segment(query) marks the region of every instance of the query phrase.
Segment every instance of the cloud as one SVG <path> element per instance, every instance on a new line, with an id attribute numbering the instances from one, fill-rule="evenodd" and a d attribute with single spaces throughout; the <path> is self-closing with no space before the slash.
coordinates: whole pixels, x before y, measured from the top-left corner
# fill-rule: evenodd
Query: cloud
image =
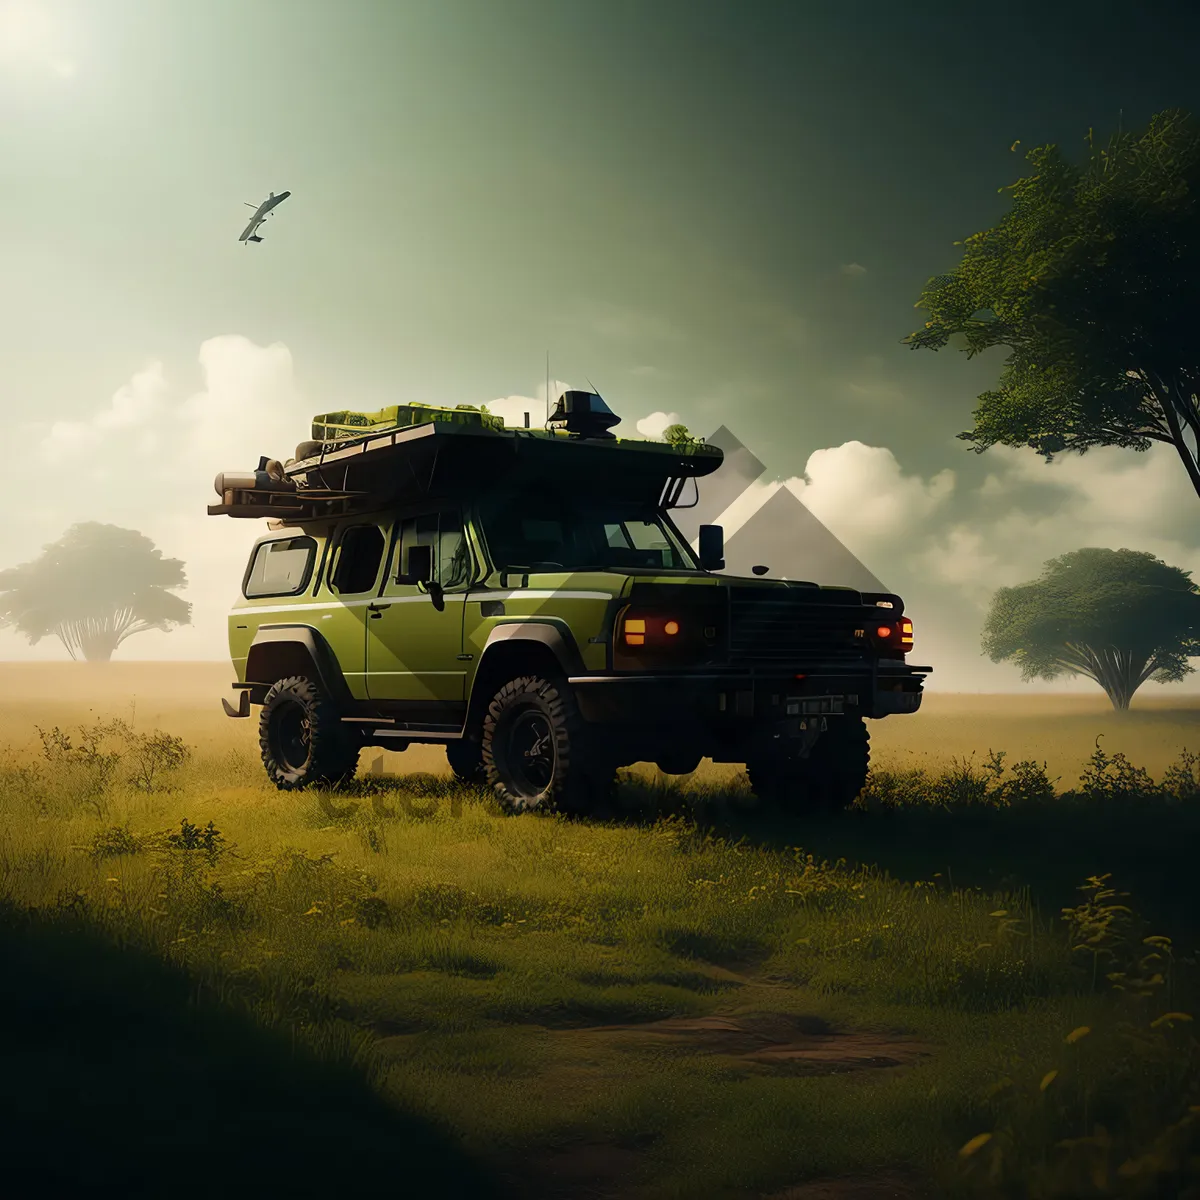
<path id="1" fill-rule="evenodd" d="M 890 541 L 923 523 L 945 504 L 956 488 L 955 471 L 947 467 L 926 481 L 917 475 L 906 475 L 890 449 L 866 445 L 854 440 L 837 447 L 818 450 L 809 456 L 805 469 L 806 484 L 794 488 L 817 518 L 834 530 L 852 551 L 868 550 L 882 542 Z"/>
<path id="2" fill-rule="evenodd" d="M 1157 444 L 1143 454 L 1118 448 L 1097 448 L 1082 456 L 1063 456 L 1048 464 L 1031 451 L 996 446 L 982 456 L 994 466 L 976 492 L 977 507 L 967 517 L 934 534 L 919 559 L 933 577 L 955 584 L 979 606 L 985 608 L 995 590 L 1037 577 L 1047 559 L 1087 546 L 1144 550 L 1200 577 L 1200 552 L 1195 525 L 1197 499 L 1174 449 Z"/>
<path id="3" fill-rule="evenodd" d="M 852 263 L 841 265 L 840 270 L 843 275 L 851 277 L 861 277 L 867 273 L 867 268 L 856 262 L 850 262 Z"/>
<path id="4" fill-rule="evenodd" d="M 86 421 L 58 420 L 53 423 L 39 445 L 41 457 L 50 466 L 62 465 L 82 459 L 99 448 L 109 430 L 121 431 L 123 436 L 135 438 L 145 450 L 153 450 L 152 422 L 162 408 L 168 390 L 162 363 L 154 362 L 137 372 L 130 381 L 115 392 L 108 405 Z"/>
<path id="5" fill-rule="evenodd" d="M 781 488 L 787 488 L 857 556 L 877 556 L 904 535 L 906 539 L 945 504 L 956 488 L 955 472 L 948 468 L 926 480 L 916 475 L 906 475 L 891 450 L 851 441 L 836 447 L 817 450 L 808 457 L 803 474 L 782 479 L 754 481 L 719 519 L 729 536 Z"/>
<path id="6" fill-rule="evenodd" d="M 653 440 L 661 439 L 666 428 L 674 424 L 679 424 L 683 423 L 680 413 L 656 411 L 636 422 L 636 429 L 642 437 Z"/>
<path id="7" fill-rule="evenodd" d="M 152 539 L 165 556 L 184 559 L 189 583 L 182 595 L 193 603 L 193 625 L 172 632 L 139 634 L 121 653 L 138 658 L 220 658 L 226 645 L 226 614 L 236 594 L 251 543 L 266 530 L 264 523 L 208 517 L 205 506 L 216 500 L 211 481 L 220 470 L 253 468 L 260 455 L 289 458 L 297 442 L 304 439 L 314 410 L 296 386 L 290 351 L 283 345 L 260 346 L 241 336 L 219 336 L 203 342 L 198 353 L 204 386 L 190 396 L 172 385 L 160 361 L 142 368 L 91 418 L 45 423 L 30 430 L 33 451 L 24 466 L 31 491 L 52 470 L 58 481 L 52 495 L 28 519 L 0 534 L 0 563 L 26 561 L 75 522 L 93 520 L 138 529 Z M 31 649 L 13 635 L 7 635 L 7 656 L 62 657 L 65 652 L 52 640 Z"/>
<path id="8" fill-rule="evenodd" d="M 507 426 L 524 427 L 524 414 L 529 413 L 530 428 L 542 428 L 545 423 L 548 409 L 546 401 L 547 389 L 546 382 L 537 384 L 533 396 L 510 395 L 485 402 L 489 412 L 502 417 Z M 572 385 L 562 380 L 555 379 L 550 382 L 549 393 L 551 401 L 549 408 L 551 412 L 563 392 L 572 389 Z"/>

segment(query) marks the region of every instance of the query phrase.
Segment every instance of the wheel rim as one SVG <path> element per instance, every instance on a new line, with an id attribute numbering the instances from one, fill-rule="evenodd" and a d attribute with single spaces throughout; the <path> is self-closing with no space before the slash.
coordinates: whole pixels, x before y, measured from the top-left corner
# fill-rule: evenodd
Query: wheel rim
<path id="1" fill-rule="evenodd" d="M 544 714 L 534 710 L 527 710 L 514 717 L 504 744 L 504 765 L 517 793 L 527 797 L 538 795 L 549 787 L 553 777 L 556 760 L 553 731 L 550 721 Z"/>
<path id="2" fill-rule="evenodd" d="M 299 703 L 289 702 L 277 708 L 272 718 L 274 748 L 281 765 L 288 771 L 301 771 L 307 764 L 311 753 L 310 736 L 310 724 L 305 710 Z"/>

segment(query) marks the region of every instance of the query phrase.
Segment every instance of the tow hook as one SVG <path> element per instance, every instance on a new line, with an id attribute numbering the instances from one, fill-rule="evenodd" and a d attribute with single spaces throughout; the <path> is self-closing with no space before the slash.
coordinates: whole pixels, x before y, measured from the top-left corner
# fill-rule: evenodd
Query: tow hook
<path id="1" fill-rule="evenodd" d="M 250 716 L 250 695 L 248 690 L 241 690 L 239 704 L 236 710 L 224 696 L 220 699 L 226 715 L 231 718 L 245 718 Z"/>

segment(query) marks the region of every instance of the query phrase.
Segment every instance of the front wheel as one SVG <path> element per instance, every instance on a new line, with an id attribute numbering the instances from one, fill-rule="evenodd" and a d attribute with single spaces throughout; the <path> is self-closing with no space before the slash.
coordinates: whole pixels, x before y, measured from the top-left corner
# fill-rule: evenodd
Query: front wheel
<path id="1" fill-rule="evenodd" d="M 511 812 L 551 809 L 575 813 L 589 812 L 602 804 L 612 789 L 616 770 L 600 754 L 587 752 L 588 731 L 565 680 L 529 675 L 512 679 L 497 692 L 489 705 L 483 726 L 482 760 L 488 783 L 502 807 Z"/>
<path id="2" fill-rule="evenodd" d="M 269 778 L 281 790 L 298 790 L 314 785 L 337 785 L 353 779 L 357 766 L 360 746 L 355 736 L 342 724 L 338 708 L 317 683 L 304 676 L 280 679 L 267 692 L 260 715 L 259 737 L 262 760 Z"/>
<path id="3" fill-rule="evenodd" d="M 866 782 L 870 760 L 869 733 L 862 717 L 828 718 L 828 726 L 813 745 L 807 758 L 794 758 L 785 754 L 767 755 L 746 764 L 752 790 L 758 798 L 790 811 L 801 813 L 839 812 L 850 806 L 861 792 Z"/>

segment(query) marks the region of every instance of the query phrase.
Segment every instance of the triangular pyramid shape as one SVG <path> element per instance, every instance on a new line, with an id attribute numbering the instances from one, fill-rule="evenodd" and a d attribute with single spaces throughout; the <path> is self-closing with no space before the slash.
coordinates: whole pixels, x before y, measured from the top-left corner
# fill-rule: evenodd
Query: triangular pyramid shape
<path id="1" fill-rule="evenodd" d="M 721 515 L 765 470 L 764 466 L 724 425 L 705 441 L 723 451 L 724 459 L 720 467 L 711 475 L 697 481 L 699 497 L 695 507 L 674 510 L 672 516 L 689 543 L 695 543 L 700 525 L 715 522 Z M 683 500 L 696 496 L 692 485 L 688 484 L 684 487 Z"/>
<path id="2" fill-rule="evenodd" d="M 797 496 L 786 487 L 782 487 L 728 539 L 725 552 L 726 573 L 749 576 L 754 565 L 766 565 L 771 577 L 808 581 L 819 584 L 848 586 L 863 591 L 884 592 L 888 590 L 807 508 Z"/>

